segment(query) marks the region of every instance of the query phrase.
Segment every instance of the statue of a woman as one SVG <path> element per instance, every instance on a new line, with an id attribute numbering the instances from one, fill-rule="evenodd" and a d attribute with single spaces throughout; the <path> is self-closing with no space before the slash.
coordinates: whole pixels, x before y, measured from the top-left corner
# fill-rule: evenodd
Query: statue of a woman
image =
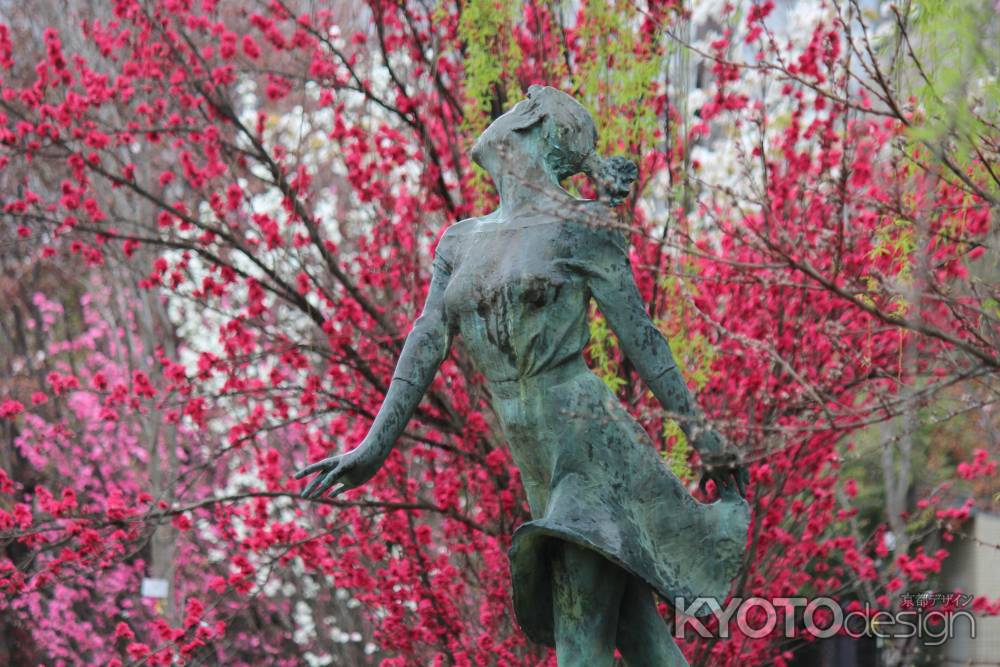
<path id="1" fill-rule="evenodd" d="M 438 244 L 426 306 L 407 338 L 383 404 L 363 442 L 354 449 L 303 468 L 296 477 L 319 473 L 302 494 L 311 498 L 356 487 L 374 476 L 400 435 L 447 354 L 452 335 L 457 332 L 487 383 L 492 403 L 521 474 L 533 520 L 515 530 L 511 552 L 514 608 L 520 625 L 531 639 L 556 647 L 559 665 L 611 665 L 616 646 L 629 665 L 683 665 L 687 664 L 656 609 L 653 591 L 668 601 L 716 598 L 721 605 L 743 559 L 749 512 L 742 495 L 746 471 L 728 462 L 723 440 L 703 422 L 665 340 L 647 314 L 632 275 L 626 241 L 611 207 L 623 199 L 636 175 L 635 165 L 621 158 L 603 159 L 595 155 L 596 129 L 590 114 L 570 96 L 550 87 L 531 86 L 527 98 L 487 127 L 473 149 L 472 158 L 492 175 L 500 196 L 500 208 L 487 215 L 458 222 L 448 229 Z M 589 340 L 588 307 L 593 297 L 632 364 L 664 408 L 675 418 L 704 461 L 720 463 L 705 473 L 721 489 L 720 500 L 706 505 L 695 500 L 666 466 L 641 427 L 586 364 L 582 353 Z M 596 178 L 603 200 L 578 200 L 559 184 L 580 171 Z"/>

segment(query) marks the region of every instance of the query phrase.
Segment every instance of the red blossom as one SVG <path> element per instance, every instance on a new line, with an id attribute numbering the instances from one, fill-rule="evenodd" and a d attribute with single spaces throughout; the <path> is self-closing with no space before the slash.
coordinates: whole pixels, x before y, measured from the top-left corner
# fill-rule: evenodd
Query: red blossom
<path id="1" fill-rule="evenodd" d="M 956 487 L 919 488 L 919 501 L 875 522 L 864 509 L 871 491 L 854 470 L 851 434 L 890 418 L 914 386 L 945 391 L 958 378 L 986 376 L 994 317 L 976 299 L 975 259 L 986 252 L 995 209 L 978 192 L 975 160 L 955 179 L 930 155 L 910 150 L 917 100 L 900 102 L 901 117 L 852 83 L 842 51 L 860 36 L 837 23 L 820 23 L 797 44 L 772 43 L 774 1 L 748 2 L 743 22 L 730 4 L 706 31 L 698 94 L 689 99 L 656 81 L 629 100 L 616 87 L 623 61 L 662 72 L 662 34 L 690 16 L 679 2 L 651 3 L 614 27 L 586 2 L 569 16 L 545 3 L 524 3 L 491 33 L 503 77 L 484 93 L 468 86 L 469 44 L 458 6 L 368 2 L 371 29 L 342 34 L 343 16 L 332 6 L 226 0 L 114 0 L 106 17 L 72 10 L 56 29 L 25 13 L 31 31 L 0 24 L 0 162 L 12 265 L 3 291 L 11 374 L 0 409 L 8 444 L 0 477 L 0 535 L 21 558 L 0 558 L 0 590 L 17 602 L 7 611 L 44 663 L 255 664 L 266 654 L 277 664 L 295 664 L 287 645 L 302 608 L 361 630 L 384 664 L 554 664 L 553 657 L 526 641 L 511 617 L 507 553 L 512 528 L 528 518 L 522 484 L 467 350 L 456 344 L 399 445 L 370 484 L 330 504 L 301 502 L 289 473 L 304 462 L 347 450 L 362 439 L 393 375 L 393 363 L 427 292 L 434 246 L 449 223 L 490 210 L 497 200 L 466 155 L 478 131 L 528 84 L 574 80 L 612 152 L 641 158 L 638 202 L 621 210 L 640 293 L 675 348 L 707 414 L 749 458 L 754 522 L 750 563 L 737 594 L 769 597 L 876 590 L 874 601 L 889 606 L 942 570 L 945 554 L 906 540 L 895 526 L 941 524 L 947 549 L 978 504 L 955 500 L 995 480 L 996 451 L 945 452 Z M 622 398 L 679 470 L 700 465 L 663 434 L 666 420 L 614 345 L 594 338 L 590 360 L 605 359 Z M 682 642 L 704 665 L 787 664 L 793 651 L 776 637 L 756 639 L 736 634 L 730 640 Z M 295 626 L 296 647 L 319 654 L 331 645 L 314 631 Z M 142 584 L 167 577 L 169 599 L 142 598 Z M 909 247 L 923 226 L 927 263 Z M 711 181 L 719 162 L 732 167 L 723 184 Z M 910 298 L 922 280 L 932 298 Z M 606 42 L 630 46 L 606 58 Z M 718 137 L 741 137 L 719 153 Z M 997 604 L 981 598 L 974 607 L 995 612 Z"/>

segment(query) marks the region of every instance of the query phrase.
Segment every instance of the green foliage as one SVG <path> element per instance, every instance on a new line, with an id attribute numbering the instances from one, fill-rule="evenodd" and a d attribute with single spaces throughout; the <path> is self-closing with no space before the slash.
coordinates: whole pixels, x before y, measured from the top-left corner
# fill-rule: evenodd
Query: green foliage
<path id="1" fill-rule="evenodd" d="M 912 284 L 914 263 L 917 249 L 917 237 L 913 221 L 905 218 L 893 218 L 877 229 L 869 255 L 874 260 L 884 256 L 892 258 L 895 270 L 894 277 L 898 285 L 902 286 Z M 886 295 L 880 281 L 873 276 L 867 276 L 868 294 L 862 294 L 858 297 L 864 302 L 874 306 L 878 304 L 877 299 Z M 906 299 L 901 294 L 892 294 L 890 298 L 891 304 L 879 306 L 888 313 L 897 316 L 904 316 L 908 307 Z"/>
<path id="2" fill-rule="evenodd" d="M 617 392 L 626 384 L 626 380 L 620 375 L 618 362 L 616 362 L 618 346 L 617 338 L 609 327 L 605 318 L 593 309 L 590 319 L 590 329 L 591 339 L 588 351 L 590 357 L 592 370 L 602 379 L 612 392 Z"/>
<path id="3" fill-rule="evenodd" d="M 654 106 L 647 102 L 656 90 L 667 63 L 667 53 L 662 43 L 645 44 L 639 28 L 644 15 L 635 4 L 618 0 L 605 0 L 587 4 L 587 12 L 576 27 L 576 39 L 582 46 L 578 53 L 570 54 L 565 43 L 554 44 L 561 56 L 541 65 L 548 70 L 548 83 L 574 94 L 594 116 L 599 132 L 599 151 L 639 157 L 654 142 L 659 123 Z M 521 84 L 515 77 L 524 57 L 514 38 L 514 30 L 533 30 L 532 26 L 523 23 L 520 3 L 503 3 L 492 0 L 466 0 L 462 5 L 459 34 L 464 46 L 465 129 L 470 137 L 475 136 L 489 123 L 492 106 L 501 100 L 513 102 L 520 98 Z M 547 3 L 551 11 L 564 17 L 576 15 L 576 4 L 566 1 L 553 0 Z"/>
<path id="4" fill-rule="evenodd" d="M 904 48 L 909 55 L 911 47 L 914 55 L 903 60 L 904 94 L 914 96 L 920 110 L 917 121 L 910 129 L 910 136 L 916 144 L 931 147 L 939 158 L 944 156 L 959 168 L 967 171 L 976 181 L 998 193 L 998 188 L 986 172 L 990 157 L 982 154 L 983 137 L 996 135 L 996 119 L 1000 113 L 1000 80 L 997 69 L 1000 58 L 1000 24 L 997 20 L 995 3 L 990 0 L 922 0 L 911 4 L 906 29 L 908 42 Z"/>
<path id="5" fill-rule="evenodd" d="M 874 259 L 883 256 L 890 256 L 900 258 L 908 258 L 916 248 L 915 236 L 912 222 L 903 218 L 895 218 L 877 230 L 873 247 L 869 256 Z M 908 272 L 910 268 L 908 263 L 899 270 Z"/>
<path id="6" fill-rule="evenodd" d="M 511 32 L 520 6 L 516 3 L 498 3 L 493 0 L 466 0 L 462 5 L 462 12 L 457 31 L 465 47 L 463 62 L 465 70 L 464 87 L 465 94 L 463 132 L 470 141 L 480 134 L 491 121 L 490 112 L 495 101 L 502 99 L 506 91 L 519 90 L 515 80 L 515 73 L 523 55 Z M 487 203 L 486 194 L 491 186 L 488 174 L 477 165 L 473 165 L 471 186 L 479 195 L 477 206 L 484 207 Z"/>
<path id="7" fill-rule="evenodd" d="M 667 451 L 663 455 L 668 466 L 677 477 L 685 482 L 693 477 L 693 472 L 690 465 L 689 460 L 692 449 L 680 427 L 673 420 L 669 420 L 664 423 L 663 434 L 665 440 L 669 441 L 674 438 L 674 445 Z"/>
<path id="8" fill-rule="evenodd" d="M 653 104 L 643 103 L 651 97 L 666 63 L 666 56 L 661 44 L 644 45 L 638 27 L 642 17 L 633 2 L 590 2 L 586 19 L 581 25 L 578 38 L 586 45 L 586 56 L 578 59 L 571 75 L 571 88 L 581 92 L 580 100 L 594 115 L 599 131 L 599 150 L 609 153 L 626 152 L 638 157 L 652 141 L 659 124 Z"/>
<path id="9" fill-rule="evenodd" d="M 656 320 L 658 327 L 665 332 L 678 367 L 689 383 L 693 383 L 697 390 L 703 389 L 713 377 L 712 365 L 717 356 L 717 352 L 708 339 L 700 333 L 694 333 L 685 329 L 676 327 L 676 323 L 683 323 L 688 314 L 689 303 L 680 292 L 680 283 L 678 278 L 671 276 L 660 279 L 661 288 L 668 295 L 665 311 Z M 667 327 L 675 327 L 671 334 Z"/>
<path id="10" fill-rule="evenodd" d="M 712 366 L 717 356 L 717 352 L 709 340 L 701 334 L 692 332 L 676 325 L 684 322 L 688 314 L 688 301 L 680 294 L 680 284 L 678 278 L 669 276 L 661 279 L 660 286 L 668 296 L 665 311 L 656 321 L 657 325 L 667 338 L 677 366 L 684 378 L 698 390 L 704 389 L 713 376 Z M 682 480 L 690 479 L 693 475 L 688 461 L 692 449 L 684 434 L 675 422 L 668 420 L 664 425 L 663 434 L 666 441 L 673 439 L 675 444 L 665 453 L 665 458 L 672 471 Z"/>
<path id="11" fill-rule="evenodd" d="M 485 128 L 489 121 L 489 112 L 498 91 L 514 89 L 514 73 L 521 61 L 522 53 L 511 33 L 520 5 L 516 3 L 499 3 L 492 0 L 467 0 L 463 4 L 458 30 L 465 47 L 464 62 L 465 74 L 464 85 L 466 100 L 465 115 L 466 129 L 475 134 Z"/>

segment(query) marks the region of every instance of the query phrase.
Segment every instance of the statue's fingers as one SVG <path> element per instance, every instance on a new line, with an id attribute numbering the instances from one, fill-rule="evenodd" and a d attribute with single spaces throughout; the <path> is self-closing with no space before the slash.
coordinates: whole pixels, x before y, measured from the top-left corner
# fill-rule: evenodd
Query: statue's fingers
<path id="1" fill-rule="evenodd" d="M 339 481 L 340 477 L 344 474 L 345 471 L 339 464 L 338 467 L 324 475 L 320 484 L 314 489 L 310 495 L 311 498 L 319 498 L 323 497 L 327 490 Z"/>
<path id="2" fill-rule="evenodd" d="M 344 482 L 339 482 L 327 495 L 328 498 L 333 498 L 354 487 Z"/>
<path id="3" fill-rule="evenodd" d="M 312 499 L 320 497 L 324 492 L 333 482 L 330 478 L 331 478 L 332 471 L 331 471 L 317 477 L 317 478 L 311 486 L 312 487 L 306 497 Z"/>
<path id="4" fill-rule="evenodd" d="M 312 480 L 310 482 L 303 490 L 300 495 L 305 498 L 309 498 L 312 494 L 312 493 L 319 485 L 325 476 L 321 474 Z"/>
<path id="5" fill-rule="evenodd" d="M 321 494 L 325 485 L 327 489 L 332 482 L 330 478 L 334 479 L 340 467 L 338 463 L 331 469 L 317 476 L 307 487 L 303 492 L 303 497 L 310 498 L 314 498 Z"/>
<path id="6" fill-rule="evenodd" d="M 296 472 L 294 476 L 295 479 L 300 479 L 305 476 L 317 471 L 322 470 L 328 467 L 331 461 L 330 459 L 323 459 L 323 460 L 316 462 L 305 467 Z"/>

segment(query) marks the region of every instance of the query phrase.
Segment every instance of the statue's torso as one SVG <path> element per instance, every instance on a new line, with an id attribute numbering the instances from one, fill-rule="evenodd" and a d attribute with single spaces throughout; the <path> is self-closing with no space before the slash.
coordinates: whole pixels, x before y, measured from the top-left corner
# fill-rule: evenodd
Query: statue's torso
<path id="1" fill-rule="evenodd" d="M 511 553 L 517 615 L 546 638 L 551 622 L 551 578 L 540 562 L 547 557 L 550 539 L 564 539 L 597 551 L 642 578 L 666 598 L 706 595 L 722 599 L 741 562 L 749 513 L 744 501 L 706 505 L 696 502 L 664 464 L 649 437 L 602 380 L 588 370 L 581 354 L 589 339 L 588 311 L 592 289 L 598 285 L 608 298 L 615 298 L 613 285 L 623 284 L 622 298 L 628 298 L 625 270 L 629 271 L 623 235 L 608 224 L 589 226 L 570 211 L 564 217 L 497 223 L 487 219 L 464 221 L 450 228 L 437 249 L 441 266 L 449 275 L 444 300 L 446 318 L 485 377 L 534 519 L 518 530 Z"/>
<path id="2" fill-rule="evenodd" d="M 589 337 L 587 318 L 589 295 L 584 279 L 574 268 L 574 250 L 579 242 L 572 222 L 549 217 L 500 223 L 485 219 L 472 220 L 454 233 L 451 242 L 452 273 L 445 296 L 446 315 L 452 328 L 457 331 L 481 372 L 492 382 L 517 380 L 538 375 L 580 357 Z"/>

